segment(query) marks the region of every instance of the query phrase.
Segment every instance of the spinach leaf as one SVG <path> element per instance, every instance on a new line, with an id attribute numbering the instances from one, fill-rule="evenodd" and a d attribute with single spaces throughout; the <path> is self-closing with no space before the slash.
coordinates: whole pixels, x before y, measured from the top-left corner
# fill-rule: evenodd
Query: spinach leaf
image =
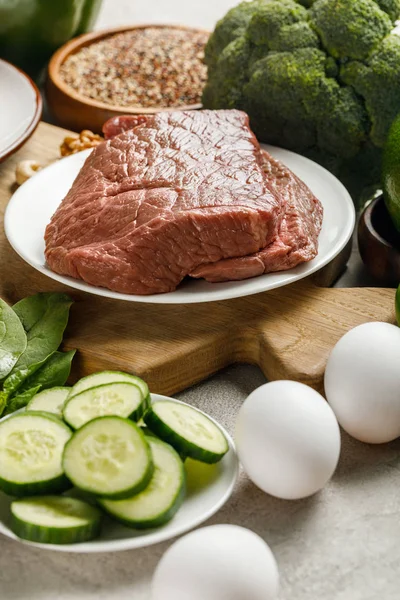
<path id="1" fill-rule="evenodd" d="M 7 404 L 8 394 L 1 391 L 0 392 L 0 417 L 1 417 L 5 409 Z"/>
<path id="2" fill-rule="evenodd" d="M 71 305 L 73 301 L 68 295 L 61 293 L 44 292 L 46 293 L 39 293 L 22 299 L 13 306 L 13 309 L 20 319 L 26 332 L 30 331 L 45 315 L 48 310 L 53 308 L 57 304 L 65 304 Z"/>
<path id="3" fill-rule="evenodd" d="M 3 393 L 8 397 L 12 396 L 18 389 L 25 380 L 32 375 L 39 369 L 43 366 L 53 353 L 47 356 L 42 360 L 20 368 L 21 369 L 13 369 L 13 370 L 4 382 L 3 387 Z"/>
<path id="4" fill-rule="evenodd" d="M 26 348 L 27 344 L 27 338 L 23 327 L 20 320 L 15 312 L 0 298 L 0 380 L 4 379 L 11 371 Z"/>
<path id="5" fill-rule="evenodd" d="M 38 392 L 42 388 L 38 384 L 37 386 L 29 389 L 16 396 L 9 401 L 4 412 L 4 416 L 5 416 L 25 407 L 29 402 Z"/>
<path id="6" fill-rule="evenodd" d="M 26 380 L 21 388 L 21 392 L 28 390 L 38 385 L 43 389 L 62 386 L 66 383 L 70 373 L 72 360 L 75 354 L 76 350 L 72 350 L 68 352 L 54 352 L 37 371 Z"/>
<path id="7" fill-rule="evenodd" d="M 27 333 L 27 344 L 26 348 L 13 369 L 10 375 L 4 383 L 4 390 L 11 394 L 15 393 L 24 381 L 40 368 L 43 364 L 59 346 L 62 340 L 63 334 L 68 321 L 69 311 L 72 301 L 67 295 L 58 293 L 41 293 L 25 298 L 12 307 L 20 319 Z"/>

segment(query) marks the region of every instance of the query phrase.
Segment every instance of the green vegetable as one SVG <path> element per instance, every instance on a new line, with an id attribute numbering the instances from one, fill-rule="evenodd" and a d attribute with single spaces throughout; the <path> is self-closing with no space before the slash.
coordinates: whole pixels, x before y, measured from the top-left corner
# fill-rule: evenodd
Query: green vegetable
<path id="1" fill-rule="evenodd" d="M 30 401 L 27 407 L 28 410 L 43 411 L 52 413 L 56 415 L 60 418 L 62 418 L 62 411 L 64 403 L 69 393 L 71 388 L 67 387 L 54 387 L 52 388 L 43 390 L 43 391 L 34 395 Z"/>
<path id="2" fill-rule="evenodd" d="M 67 476 L 76 487 L 85 491 L 104 498 L 121 499 L 129 497 L 143 490 L 148 484 L 153 474 L 154 467 L 148 441 L 139 427 L 130 420 L 115 416 L 103 416 L 88 422 L 75 432 L 70 441 L 66 444 L 63 457 L 63 467 Z"/>
<path id="3" fill-rule="evenodd" d="M 27 338 L 23 327 L 19 319 L 12 309 L 0 298 L 0 380 L 4 379 L 11 371 L 26 348 L 27 344 Z"/>
<path id="4" fill-rule="evenodd" d="M 39 71 L 57 48 L 73 37 L 90 30 L 96 18 L 101 5 L 101 0 L 0 0 L 0 56 L 16 64 L 35 77 Z"/>
<path id="5" fill-rule="evenodd" d="M 64 386 L 70 374 L 72 360 L 77 350 L 72 350 L 67 352 L 54 352 L 37 371 L 25 381 L 21 389 L 22 391 L 39 385 L 43 389 Z"/>
<path id="6" fill-rule="evenodd" d="M 6 405 L 5 410 L 3 414 L 5 416 L 23 408 L 26 407 L 31 400 L 39 391 L 42 386 L 38 385 L 37 386 L 29 389 L 13 397 Z"/>
<path id="7" fill-rule="evenodd" d="M 389 15 L 379 7 L 377 2 L 370 0 L 333 0 L 319 0 L 313 4 L 310 10 L 311 23 L 319 35 L 323 46 L 330 55 L 338 59 L 366 59 L 370 53 L 390 32 L 392 28 L 392 21 Z"/>
<path id="8" fill-rule="evenodd" d="M 82 378 L 72 387 L 69 397 L 70 398 L 87 390 L 98 386 L 108 384 L 120 382 L 126 382 L 138 386 L 142 392 L 143 400 L 149 397 L 149 389 L 146 383 L 141 378 L 124 372 L 116 371 L 102 371 Z"/>
<path id="9" fill-rule="evenodd" d="M 0 418 L 3 414 L 5 409 L 6 409 L 8 397 L 8 394 L 2 391 L 0 393 Z"/>
<path id="10" fill-rule="evenodd" d="M 18 315 L 23 325 L 26 332 L 30 332 L 34 330 L 31 337 L 36 337 L 43 338 L 49 333 L 53 339 L 46 342 L 53 345 L 53 340 L 59 340 L 60 345 L 65 328 L 68 320 L 69 309 L 73 301 L 68 295 L 61 293 L 48 293 L 39 293 L 25 298 L 16 303 L 13 307 L 14 312 Z M 50 331 L 53 326 L 56 331 Z"/>
<path id="11" fill-rule="evenodd" d="M 172 401 L 156 401 L 144 415 L 144 421 L 148 428 L 162 440 L 170 444 L 183 457 L 189 457 L 199 461 L 211 464 L 220 461 L 229 449 L 228 443 L 225 436 L 219 427 L 207 416 L 195 408 Z"/>
<path id="12" fill-rule="evenodd" d="M 4 419 L 0 423 L 0 488 L 7 494 L 15 496 L 26 496 L 47 493 L 56 493 L 66 490 L 70 485 L 64 474 L 62 466 L 62 455 L 66 442 L 70 439 L 72 432 L 60 419 L 48 413 L 28 411 Z"/>
<path id="13" fill-rule="evenodd" d="M 25 381 L 45 364 L 49 357 L 47 356 L 38 362 L 32 363 L 20 368 L 16 365 L 13 370 L 3 383 L 3 391 L 6 395 L 8 399 L 18 393 L 22 386 Z M 22 358 L 22 354 L 20 358 Z"/>
<path id="14" fill-rule="evenodd" d="M 62 341 L 64 331 L 68 322 L 69 312 L 72 301 L 70 297 L 64 294 L 52 293 L 41 293 L 25 298 L 16 304 L 13 308 L 23 325 L 27 336 L 27 344 L 26 348 L 3 385 L 3 389 L 11 395 L 20 387 L 23 382 L 40 369 L 43 365 L 59 347 Z"/>
<path id="15" fill-rule="evenodd" d="M 11 308 L 0 299 L 0 379 L 3 379 L 3 388 L 0 392 L 0 415 L 4 412 L 8 414 L 25 406 L 38 390 L 64 385 L 70 373 L 71 363 L 75 350 L 66 353 L 56 352 L 60 345 L 67 322 L 72 301 L 67 295 L 58 293 L 40 293 L 23 299 Z"/>
<path id="16" fill-rule="evenodd" d="M 138 529 L 143 529 L 156 527 L 166 524 L 176 513 L 182 504 L 185 493 L 185 473 L 181 459 L 174 449 L 170 445 L 150 436 L 149 441 L 154 463 L 154 474 L 148 486 L 140 493 L 130 498 L 123 500 L 108 500 L 100 499 L 99 504 L 112 517 L 126 525 Z"/>
<path id="17" fill-rule="evenodd" d="M 379 186 L 382 151 L 391 123 L 400 111 L 400 37 L 390 33 L 394 22 L 400 15 L 400 0 L 255 0 L 242 3 L 228 12 L 218 23 L 206 46 L 205 58 L 208 66 L 208 81 L 203 94 L 203 103 L 206 108 L 239 108 L 249 113 L 252 128 L 260 141 L 286 147 L 318 161 L 342 179 L 357 202 L 364 198 Z"/>
<path id="18" fill-rule="evenodd" d="M 147 407 L 139 387 L 129 382 L 117 382 L 97 386 L 83 391 L 78 394 L 67 399 L 63 408 L 63 418 L 73 429 L 77 429 L 94 418 L 106 415 L 113 415 L 131 419 L 135 421 L 142 417 Z"/>
<path id="19" fill-rule="evenodd" d="M 382 178 L 384 197 L 385 202 L 388 212 L 395 227 L 400 233 L 400 114 L 392 124 L 387 140 L 384 151 L 382 169 Z"/>
<path id="20" fill-rule="evenodd" d="M 101 524 L 101 514 L 98 509 L 79 499 L 63 496 L 42 496 L 12 501 L 11 506 L 11 528 L 17 536 L 34 542 L 56 544 L 67 544 L 78 543 L 92 540 L 100 534 Z"/>

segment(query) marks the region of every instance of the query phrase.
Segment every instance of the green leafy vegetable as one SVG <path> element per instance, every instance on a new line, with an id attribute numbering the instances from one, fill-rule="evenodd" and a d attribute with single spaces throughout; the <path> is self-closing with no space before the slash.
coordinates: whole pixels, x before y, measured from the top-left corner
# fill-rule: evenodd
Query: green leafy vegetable
<path id="1" fill-rule="evenodd" d="M 68 321 L 69 311 L 72 301 L 67 295 L 56 293 L 41 293 L 25 298 L 16 304 L 13 308 L 23 325 L 27 336 L 27 346 L 9 376 L 4 383 L 4 390 L 11 394 L 15 393 L 24 381 L 40 368 L 44 363 L 61 344 L 64 331 Z"/>
<path id="2" fill-rule="evenodd" d="M 23 408 L 26 407 L 29 402 L 39 391 L 42 386 L 38 385 L 37 386 L 29 389 L 19 394 L 14 397 L 9 401 L 3 414 L 5 416 Z"/>
<path id="3" fill-rule="evenodd" d="M 68 352 L 54 352 L 46 361 L 40 369 L 39 369 L 25 381 L 21 389 L 21 392 L 37 386 L 43 389 L 62 386 L 66 383 L 70 373 L 72 360 L 75 354 L 76 350 L 72 350 Z"/>
<path id="4" fill-rule="evenodd" d="M 0 393 L 0 415 L 9 414 L 27 405 L 30 400 L 39 390 L 64 385 L 69 376 L 75 350 L 65 353 L 57 351 L 62 341 L 63 334 L 68 321 L 69 311 L 72 301 L 69 296 L 59 293 L 40 293 L 23 299 L 11 308 L 0 298 L 0 379 L 4 385 Z"/>
<path id="5" fill-rule="evenodd" d="M 48 293 L 39 293 L 25 298 L 16 303 L 13 307 L 14 312 L 18 315 L 27 333 L 42 320 L 48 316 L 49 311 L 54 310 L 57 305 L 58 307 L 67 305 L 66 314 L 62 314 L 61 317 L 64 322 L 63 331 L 65 328 L 68 317 L 68 312 L 69 308 L 72 303 L 72 299 L 68 295 L 60 293 Z M 57 320 L 59 315 L 53 314 L 53 319 Z"/>
<path id="6" fill-rule="evenodd" d="M 0 380 L 4 379 L 11 371 L 26 348 L 27 344 L 27 338 L 23 327 L 20 320 L 11 307 L 0 298 Z"/>
<path id="7" fill-rule="evenodd" d="M 16 393 L 24 381 L 27 379 L 43 366 L 53 353 L 47 356 L 42 360 L 20 368 L 14 369 L 6 379 L 3 384 L 3 393 L 8 397 L 10 397 Z"/>
<path id="8" fill-rule="evenodd" d="M 8 395 L 8 394 L 2 391 L 0 393 L 0 417 L 1 417 L 7 405 Z"/>

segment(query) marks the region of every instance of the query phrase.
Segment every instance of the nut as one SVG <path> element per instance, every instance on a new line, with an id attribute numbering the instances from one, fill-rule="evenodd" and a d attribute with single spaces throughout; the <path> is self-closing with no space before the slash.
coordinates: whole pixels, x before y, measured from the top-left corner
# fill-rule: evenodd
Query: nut
<path id="1" fill-rule="evenodd" d="M 73 136 L 69 136 L 65 137 L 63 142 L 60 146 L 60 151 L 62 157 L 67 156 L 98 145 L 104 140 L 100 135 L 96 134 L 89 130 L 82 130 L 79 135 Z"/>
<path id="2" fill-rule="evenodd" d="M 21 185 L 42 168 L 38 162 L 34 160 L 24 160 L 17 164 L 15 173 L 17 185 Z"/>

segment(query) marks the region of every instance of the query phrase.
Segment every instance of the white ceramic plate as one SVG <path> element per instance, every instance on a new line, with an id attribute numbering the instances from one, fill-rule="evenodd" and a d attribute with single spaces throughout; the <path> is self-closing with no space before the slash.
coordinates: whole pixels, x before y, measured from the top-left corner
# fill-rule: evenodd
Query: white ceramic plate
<path id="1" fill-rule="evenodd" d="M 17 150 L 33 133 L 40 119 L 42 110 L 42 102 L 40 94 L 36 86 L 25 73 L 1 58 L 0 61 L 0 162 Z"/>
<path id="2" fill-rule="evenodd" d="M 70 545 L 59 545 L 35 543 L 22 540 L 13 533 L 8 525 L 10 516 L 9 508 L 10 498 L 0 492 L 0 533 L 10 538 L 25 544 L 50 550 L 63 552 L 86 553 L 119 551 L 144 547 L 161 542 L 182 534 L 206 521 L 224 505 L 231 495 L 238 476 L 238 461 L 232 439 L 222 426 L 212 419 L 221 429 L 228 440 L 230 449 L 221 461 L 215 465 L 206 465 L 188 460 L 185 464 L 187 476 L 187 494 L 182 506 L 173 519 L 163 527 L 145 531 L 136 531 L 115 522 L 105 516 L 103 530 L 101 536 L 94 541 Z M 152 393 L 152 401 L 165 400 L 173 400 L 178 403 L 184 404 L 177 400 Z M 202 485 L 198 484 L 200 480 L 204 481 Z"/>
<path id="3" fill-rule="evenodd" d="M 49 277 L 71 287 L 94 294 L 116 299 L 147 303 L 176 304 L 195 303 L 222 300 L 254 294 L 290 284 L 315 272 L 330 262 L 345 246 L 351 237 L 355 222 L 355 210 L 350 196 L 342 184 L 329 172 L 317 164 L 306 158 L 286 150 L 265 146 L 270 153 L 284 163 L 307 184 L 322 203 L 324 208 L 324 219 L 319 241 L 319 253 L 315 259 L 288 271 L 263 275 L 242 281 L 210 284 L 202 280 L 186 280 L 173 292 L 147 296 L 132 295 L 117 293 L 103 288 L 95 287 L 78 280 L 56 274 L 46 265 L 44 255 L 44 231 L 52 215 L 69 189 L 90 150 L 82 152 L 61 160 L 40 172 L 18 189 L 9 202 L 5 216 L 5 229 L 7 238 L 14 249 L 26 262 Z"/>

